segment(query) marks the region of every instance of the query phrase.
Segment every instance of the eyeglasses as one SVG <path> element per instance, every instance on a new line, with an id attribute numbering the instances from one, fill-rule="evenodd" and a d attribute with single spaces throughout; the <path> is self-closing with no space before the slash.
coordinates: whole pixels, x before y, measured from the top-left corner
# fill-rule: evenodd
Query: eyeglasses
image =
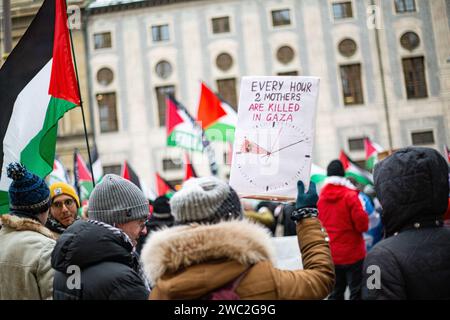
<path id="1" fill-rule="evenodd" d="M 52 203 L 52 207 L 59 210 L 62 209 L 64 203 L 67 209 L 68 208 L 73 206 L 75 202 L 73 199 L 67 199 L 63 201 L 54 202 Z"/>

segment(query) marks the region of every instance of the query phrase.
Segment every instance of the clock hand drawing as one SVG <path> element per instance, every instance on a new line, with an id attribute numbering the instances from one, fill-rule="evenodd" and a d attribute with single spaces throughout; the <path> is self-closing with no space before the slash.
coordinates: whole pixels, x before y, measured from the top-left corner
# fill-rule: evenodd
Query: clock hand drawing
<path id="1" fill-rule="evenodd" d="M 237 154 L 246 153 L 261 154 L 266 155 L 270 154 L 270 152 L 260 146 L 256 143 L 251 141 L 247 138 L 245 138 L 239 151 L 237 151 Z"/>
<path id="2" fill-rule="evenodd" d="M 290 144 L 274 151 L 269 152 L 262 157 L 269 156 L 282 150 L 286 149 L 295 145 L 304 141 L 304 139 L 303 139 L 301 140 L 300 140 L 296 142 Z"/>

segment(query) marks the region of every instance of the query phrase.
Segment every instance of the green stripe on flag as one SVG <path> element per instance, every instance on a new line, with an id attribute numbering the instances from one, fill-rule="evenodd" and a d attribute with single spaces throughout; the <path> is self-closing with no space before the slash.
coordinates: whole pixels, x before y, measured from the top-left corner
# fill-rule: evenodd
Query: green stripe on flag
<path id="1" fill-rule="evenodd" d="M 167 146 L 171 146 L 178 147 L 188 150 L 193 151 L 198 151 L 202 152 L 203 150 L 202 141 L 200 136 L 198 135 L 174 129 L 167 139 Z"/>
<path id="2" fill-rule="evenodd" d="M 52 97 L 49 102 L 42 129 L 38 133 L 27 145 L 20 153 L 20 162 L 27 167 L 26 168 L 40 177 L 44 178 L 52 172 L 54 160 L 57 135 L 57 130 L 58 120 L 68 111 L 76 106 L 76 105 L 68 101 Z M 9 212 L 9 207 L 8 192 L 0 192 L 0 214 Z"/>
<path id="3" fill-rule="evenodd" d="M 372 181 L 371 181 L 367 178 L 362 175 L 352 172 L 348 171 L 345 174 L 346 177 L 350 177 L 354 178 L 357 182 L 364 185 L 371 184 L 372 184 Z"/>
<path id="4" fill-rule="evenodd" d="M 219 122 L 218 122 L 213 125 L 207 128 L 205 131 L 206 136 L 209 141 L 215 141 L 234 142 L 235 131 L 235 127 L 231 125 Z"/>
<path id="5" fill-rule="evenodd" d="M 57 135 L 57 128 L 58 120 L 63 117 L 65 113 L 76 106 L 75 104 L 64 100 L 51 97 L 42 129 L 30 142 L 21 153 L 20 159 L 23 164 L 31 171 L 42 178 L 48 175 L 53 169 L 53 165 L 55 154 L 55 150 Z"/>

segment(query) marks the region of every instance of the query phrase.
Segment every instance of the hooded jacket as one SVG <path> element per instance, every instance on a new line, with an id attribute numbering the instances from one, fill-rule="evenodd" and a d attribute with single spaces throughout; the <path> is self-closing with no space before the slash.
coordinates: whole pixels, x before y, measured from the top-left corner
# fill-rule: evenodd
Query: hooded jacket
<path id="1" fill-rule="evenodd" d="M 330 236 L 330 247 L 333 260 L 336 265 L 348 265 L 353 264 L 360 260 L 364 259 L 366 252 L 365 243 L 363 233 L 367 231 L 369 226 L 368 214 L 364 210 L 358 197 L 359 192 L 346 178 L 335 176 L 327 178 L 319 196 L 318 207 L 320 220 Z"/>
<path id="2" fill-rule="evenodd" d="M 131 252 L 133 249 L 132 244 L 124 240 L 121 236 L 104 226 L 95 224 L 89 221 L 80 220 L 71 225 L 59 238 L 52 254 L 52 267 L 56 270 L 54 282 L 54 300 L 142 300 L 148 298 L 149 293 L 139 273 L 139 263 Z M 75 277 L 79 269 L 80 273 L 80 280 L 78 286 Z M 68 283 L 72 284 L 69 289 Z"/>
<path id="3" fill-rule="evenodd" d="M 0 231 L 0 300 L 11 299 L 28 299 L 36 300 L 52 298 L 52 291 L 54 271 L 51 267 L 50 260 L 51 253 L 55 245 L 55 241 L 51 231 L 37 221 L 29 218 L 23 218 L 13 215 L 6 214 L 1 216 L 1 221 L 3 226 Z"/>
<path id="4" fill-rule="evenodd" d="M 379 163 L 375 168 L 374 175 L 375 187 L 383 209 L 382 218 L 387 238 L 378 243 L 369 253 L 365 261 L 363 286 L 362 291 L 364 299 L 450 299 L 450 228 L 443 226 L 442 219 L 447 209 L 449 188 L 448 177 L 448 165 L 442 156 L 434 149 L 413 147 L 400 150 Z M 379 268 L 374 273 L 373 265 Z"/>
<path id="5" fill-rule="evenodd" d="M 304 270 L 289 271 L 276 269 L 272 264 L 273 254 L 269 232 L 263 227 L 245 219 L 238 221 L 228 221 L 210 225 L 204 224 L 197 224 L 178 226 L 152 233 L 142 251 L 142 261 L 147 275 L 154 287 L 151 293 L 150 299 L 199 299 L 234 280 L 248 270 L 236 290 L 241 299 L 324 299 L 334 287 L 334 270 L 328 245 L 327 236 L 318 219 L 306 219 L 297 225 L 299 243 L 302 254 Z"/>

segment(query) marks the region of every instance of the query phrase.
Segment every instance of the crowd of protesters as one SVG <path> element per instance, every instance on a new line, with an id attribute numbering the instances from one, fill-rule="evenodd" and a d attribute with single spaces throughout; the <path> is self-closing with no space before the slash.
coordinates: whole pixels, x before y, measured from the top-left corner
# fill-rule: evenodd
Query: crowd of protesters
<path id="1" fill-rule="evenodd" d="M 363 186 L 348 178 L 341 162 L 335 159 L 327 166 L 327 177 L 318 190 L 312 181 L 307 191 L 302 181 L 298 181 L 296 201 L 292 203 L 256 202 L 243 201 L 229 184 L 215 177 L 190 178 L 172 197 L 161 196 L 155 199 L 149 212 L 149 201 L 140 189 L 131 182 L 115 174 L 107 174 L 91 193 L 87 207 L 80 208 L 80 200 L 73 186 L 60 182 L 50 185 L 18 163 L 8 164 L 7 175 L 12 181 L 9 190 L 10 212 L 1 216 L 0 243 L 0 299 L 112 300 L 179 299 L 344 299 L 347 294 L 350 299 L 450 299 L 450 229 L 446 220 L 450 218 L 449 197 L 449 165 L 435 149 L 410 147 L 397 151 L 377 164 L 374 170 L 374 185 Z M 272 237 L 296 235 L 301 254 L 302 269 L 278 270 Z"/>

